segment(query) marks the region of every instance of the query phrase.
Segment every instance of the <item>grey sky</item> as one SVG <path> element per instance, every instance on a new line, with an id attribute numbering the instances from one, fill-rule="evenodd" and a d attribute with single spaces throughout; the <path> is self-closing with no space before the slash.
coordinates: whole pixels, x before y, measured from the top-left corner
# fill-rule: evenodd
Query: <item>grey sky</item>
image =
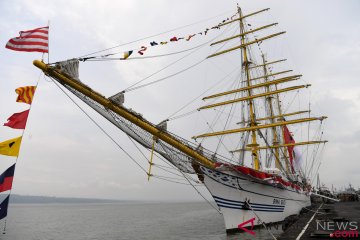
<path id="1" fill-rule="evenodd" d="M 359 188 L 360 177 L 358 170 L 360 166 L 358 154 L 360 147 L 360 83 L 358 79 L 360 72 L 360 24 L 359 17 L 360 3 L 356 1 L 326 1 L 251 0 L 238 2 L 246 13 L 270 7 L 265 19 L 279 23 L 279 29 L 288 32 L 274 49 L 280 51 L 281 55 L 289 59 L 289 66 L 304 75 L 303 79 L 312 85 L 311 91 L 312 107 L 318 115 L 327 115 L 325 138 L 329 140 L 322 155 L 320 177 L 329 186 L 342 187 L 351 182 Z M 54 84 L 41 78 L 25 133 L 14 182 L 14 192 L 18 194 L 152 200 L 202 200 L 191 187 L 152 179 L 148 183 L 145 175 L 102 133 L 84 115 Z M 0 39 L 3 46 L 20 31 L 43 26 L 50 20 L 50 61 L 64 60 L 116 45 L 145 37 L 219 15 L 230 16 L 236 11 L 236 1 L 139 1 L 93 1 L 1 0 L 0 5 Z M 197 94 L 192 86 L 199 86 L 194 81 L 191 74 L 186 73 L 175 80 L 126 95 L 126 105 L 142 113 L 151 121 L 159 122 Z M 99 63 L 90 62 L 80 65 L 80 78 L 86 83 L 108 96 L 127 87 L 132 83 L 150 74 L 168 63 L 164 58 L 159 60 Z M 1 107 L 0 120 L 4 122 L 12 113 L 24 110 L 28 106 L 16 102 L 14 89 L 20 86 L 34 85 L 39 77 L 39 72 L 32 64 L 32 60 L 41 58 L 41 54 L 14 52 L 3 47 L 0 51 L 1 92 L 0 97 Z M 106 130 L 146 168 L 147 164 L 124 134 L 90 111 Z M 193 130 L 181 121 L 170 122 L 170 130 L 183 137 L 190 138 Z M 0 126 L 0 141 L 21 135 L 21 131 Z M 194 25 L 191 29 L 200 31 L 222 18 L 221 16 L 210 21 Z M 14 162 L 11 157 L 0 156 L 0 168 L 4 169 Z M 117 50 L 128 50 L 149 43 L 145 40 Z M 206 78 L 205 67 L 212 67 L 211 63 L 200 68 L 201 72 L 195 78 Z M 163 36 L 185 34 L 188 29 L 182 29 Z M 186 83 L 179 79 L 187 79 Z"/>

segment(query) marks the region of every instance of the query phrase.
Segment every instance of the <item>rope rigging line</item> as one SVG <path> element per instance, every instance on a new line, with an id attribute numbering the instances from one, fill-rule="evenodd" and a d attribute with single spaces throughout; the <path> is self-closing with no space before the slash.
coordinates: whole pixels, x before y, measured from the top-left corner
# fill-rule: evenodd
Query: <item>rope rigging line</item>
<path id="1" fill-rule="evenodd" d="M 276 159 L 279 161 L 280 165 L 280 167 L 283 172 L 287 176 L 288 180 L 292 180 L 289 176 L 280 160 L 281 159 Z M 267 146 L 269 147 L 271 146 L 268 142 L 266 138 L 265 138 L 260 130 L 261 129 L 256 130 L 258 131 L 260 137 L 263 138 L 264 141 Z M 273 152 L 274 150 L 270 148 L 270 150 L 273 156 L 275 156 L 277 155 Z M 281 148 L 280 150 L 284 157 L 285 156 L 286 156 L 283 150 Z"/>
<path id="2" fill-rule="evenodd" d="M 202 118 L 204 118 L 210 132 L 214 132 L 214 128 L 213 128 L 218 121 L 219 121 L 221 116 L 225 113 L 225 109 L 226 107 L 225 105 L 220 107 L 221 110 L 218 110 L 214 109 L 218 112 L 217 113 L 211 124 L 208 123 L 204 117 Z M 219 140 L 219 144 L 223 145 L 224 148 L 229 152 L 231 151 L 225 146 L 221 140 L 222 138 L 218 136 L 217 137 Z M 205 140 L 205 138 L 203 138 L 200 142 L 201 145 Z M 224 43 L 217 51 L 224 47 L 225 45 Z M 230 87 L 231 90 L 232 85 L 233 85 L 237 82 L 233 82 Z M 241 74 L 241 70 L 238 75 L 240 76 Z M 213 99 L 213 102 L 217 100 Z M 226 78 L 227 76 L 223 77 Z M 233 72 L 232 70 L 231 74 Z M 215 153 L 217 151 L 216 149 Z M 231 161 L 233 161 L 232 158 Z M 236 67 L 235 70 L 237 69 Z M 230 113 L 231 115 L 231 110 Z"/>
<path id="3" fill-rule="evenodd" d="M 297 90 L 295 95 L 294 95 L 292 99 L 287 105 L 284 112 L 287 112 L 289 109 L 293 104 L 296 98 L 299 97 L 300 90 Z M 286 93 L 283 94 L 286 95 Z M 285 96 L 284 97 L 285 99 Z"/>
<path id="4" fill-rule="evenodd" d="M 144 153 L 143 153 L 134 141 L 129 135 L 127 135 L 129 139 L 130 139 L 133 144 L 144 158 L 146 161 L 147 163 L 148 161 L 148 160 Z"/>
<path id="5" fill-rule="evenodd" d="M 146 77 L 131 85 L 122 92 L 127 92 L 135 90 L 164 80 L 168 78 L 172 77 L 188 70 L 198 65 L 206 60 L 206 58 L 196 63 L 191 66 L 180 71 L 176 73 L 160 79 L 152 81 L 152 82 L 135 87 L 135 86 L 151 77 L 168 68 L 173 65 L 189 56 L 208 44 L 209 43 L 213 41 L 225 33 L 231 28 L 227 27 L 224 31 L 208 41 L 188 54 L 178 59 L 164 67 Z"/>
<path id="6" fill-rule="evenodd" d="M 165 181 L 166 181 L 178 184 L 186 185 L 188 186 L 192 184 L 180 182 L 174 180 L 168 179 L 165 177 L 160 176 L 156 175 L 152 175 L 152 177 Z"/>
<path id="7" fill-rule="evenodd" d="M 321 160 L 319 160 L 319 163 L 317 169 L 312 177 L 311 184 L 312 186 L 314 181 L 315 181 L 315 177 L 317 176 L 321 163 Z M 321 154 L 322 154 L 325 148 L 325 144 L 323 144 L 321 151 L 320 149 Z"/>
<path id="8" fill-rule="evenodd" d="M 162 166 L 157 164 L 154 164 L 153 162 L 153 166 L 158 168 L 166 172 L 174 175 L 179 177 L 183 177 L 181 175 L 173 172 L 169 170 L 168 170 Z"/>
<path id="9" fill-rule="evenodd" d="M 232 159 L 227 158 L 226 160 L 224 159 L 225 162 L 230 163 L 235 163 L 237 162 Z M 214 132 L 214 130 L 211 125 L 207 122 L 205 123 L 207 124 L 209 129 L 210 129 L 210 131 Z M 221 144 L 225 149 L 226 151 L 230 152 L 230 151 L 222 141 L 221 140 Z M 205 140 L 205 138 L 203 138 L 200 143 L 200 146 Z M 215 151 L 213 154 L 214 156 L 218 154 Z M 220 136 L 215 136 L 219 139 L 220 139 Z"/>
<path id="10" fill-rule="evenodd" d="M 215 207 L 202 193 L 194 186 L 186 176 L 183 172 L 182 174 L 183 174 L 185 178 L 189 183 L 202 198 L 213 208 L 220 214 L 222 215 L 221 210 L 220 212 L 219 208 Z M 199 185 L 197 186 L 201 186 L 203 185 Z"/>
<path id="11" fill-rule="evenodd" d="M 260 217 L 256 213 L 251 206 L 249 200 L 244 201 L 248 204 L 247 205 L 258 219 L 264 227 L 272 237 L 274 240 L 278 240 L 277 239 L 273 234 L 267 227 L 264 221 L 262 221 Z M 238 188 L 237 189 L 240 191 Z"/>
<path id="12" fill-rule="evenodd" d="M 182 178 L 176 177 L 172 177 L 161 175 L 153 175 L 151 176 L 156 176 L 166 179 L 168 179 L 176 181 L 184 181 L 185 180 L 183 176 L 179 176 Z"/>
<path id="13" fill-rule="evenodd" d="M 218 152 L 220 145 L 223 145 L 225 148 L 225 145 L 223 141 L 225 135 L 220 135 L 218 144 L 217 145 L 215 152 L 216 153 Z M 225 131 L 227 127 L 232 114 L 229 114 L 228 113 L 227 118 L 225 124 L 222 125 L 224 126 L 222 131 Z M 230 111 L 230 113 L 231 113 L 234 108 L 234 104 L 231 104 Z M 226 149 L 228 151 L 229 151 L 227 147 Z"/>
<path id="14" fill-rule="evenodd" d="M 316 161 L 316 157 L 320 144 L 317 145 L 317 146 L 312 149 L 311 156 L 309 153 L 309 145 L 307 145 L 306 152 L 306 159 L 305 172 L 306 174 L 310 174 L 314 165 Z M 323 128 L 324 126 L 322 120 L 317 130 L 317 133 L 313 135 L 316 136 L 318 136 L 318 139 L 314 139 L 320 141 L 321 141 L 323 136 Z M 308 166 L 308 155 L 310 155 L 309 160 L 310 158 L 309 162 L 311 161 Z M 309 138 L 309 125 L 308 128 L 308 140 Z M 310 165 L 311 163 L 311 167 Z"/>
<path id="15" fill-rule="evenodd" d="M 304 170 L 306 171 L 304 172 L 310 176 L 310 174 L 313 170 L 314 165 L 318 162 L 320 162 L 320 159 L 316 159 L 316 157 L 319 151 L 320 145 L 319 143 L 313 150 L 312 157 L 311 156 L 312 160 L 312 163 L 309 169 L 307 170 L 309 171 Z M 323 134 L 323 132 L 321 132 L 319 139 L 319 141 L 321 141 Z M 325 144 L 324 142 L 323 147 L 324 149 Z"/>
<path id="16" fill-rule="evenodd" d="M 136 87 L 130 88 L 127 89 L 126 92 L 134 91 L 135 90 L 151 85 L 165 80 L 180 74 L 194 67 L 195 67 L 205 61 L 207 59 L 204 59 L 200 61 L 180 71 L 175 73 L 159 79 L 153 81 Z M 123 92 L 125 92 L 124 90 Z"/>
<path id="17" fill-rule="evenodd" d="M 235 112 L 236 106 L 237 105 L 231 104 L 230 111 L 228 115 L 222 131 L 225 131 L 227 126 L 228 126 L 230 119 L 233 119 L 235 116 L 231 113 Z M 226 146 L 225 145 L 223 142 L 224 136 L 226 135 L 221 135 L 219 139 L 219 141 L 216 148 L 215 153 L 218 152 L 220 145 Z M 238 81 L 236 85 L 236 79 L 234 83 L 233 83 L 235 86 L 235 88 L 238 88 L 241 83 L 239 82 Z M 237 98 L 238 93 L 233 96 L 233 99 Z M 228 148 L 225 147 L 226 150 L 229 151 Z M 224 109 L 223 113 L 225 111 Z"/>
<path id="18" fill-rule="evenodd" d="M 213 85 L 211 86 L 199 95 L 194 98 L 184 105 L 179 109 L 177 110 L 168 117 L 167 120 L 172 120 L 180 118 L 180 116 L 185 115 L 183 114 L 178 116 L 173 117 L 175 115 L 187 107 L 195 101 L 206 93 L 208 92 L 218 85 L 225 79 L 238 69 L 238 67 L 235 67 L 232 71 L 222 78 L 217 82 Z M 191 111 L 191 114 L 192 112 L 196 112 L 199 110 L 195 110 Z M 186 114 L 190 114 L 190 112 L 189 111 L 188 113 L 184 113 Z"/>
<path id="19" fill-rule="evenodd" d="M 170 167 L 163 166 L 158 164 L 152 163 L 153 166 L 163 170 L 163 171 L 167 172 L 176 176 L 182 177 L 183 176 L 168 170 L 164 168 L 167 168 L 178 171 L 178 172 L 182 173 L 179 169 L 170 164 L 167 160 L 165 160 L 155 152 L 154 151 L 155 156 L 159 159 L 165 163 L 167 163 Z M 146 162 L 150 163 L 145 155 L 141 150 L 134 140 L 129 136 L 128 137 L 134 145 L 144 158 Z M 149 152 L 150 152 L 150 149 L 144 148 Z M 193 178 L 192 180 L 197 183 Z"/>
<path id="20" fill-rule="evenodd" d="M 178 115 L 178 116 L 167 118 L 167 121 L 170 121 L 179 119 L 190 115 L 199 111 L 195 109 L 195 110 L 190 111 L 186 113 Z M 189 105 L 195 101 L 196 100 L 192 101 L 189 103 Z"/>
<path id="21" fill-rule="evenodd" d="M 138 146 L 132 138 L 128 135 L 127 135 L 130 140 L 140 153 L 144 158 L 146 162 L 153 165 L 153 166 L 163 170 L 164 171 L 180 177 L 182 176 L 178 174 L 170 171 L 170 170 L 165 169 L 165 166 L 162 166 L 154 163 L 150 163 L 148 159 Z M 148 149 L 147 149 L 147 150 L 151 151 Z"/>
<path id="22" fill-rule="evenodd" d="M 229 13 L 234 11 L 226 11 L 226 12 L 216 15 L 216 16 L 201 20 L 197 22 L 178 27 L 170 30 L 153 35 L 149 36 L 139 39 L 129 42 L 121 44 L 116 45 L 116 46 L 97 51 L 78 57 L 79 58 L 87 57 L 88 56 L 103 52 L 120 47 L 128 45 L 134 43 L 151 38 L 165 34 L 171 32 L 188 27 L 204 22 L 211 20 L 218 17 Z"/>
<path id="23" fill-rule="evenodd" d="M 171 165 L 173 167 L 167 167 L 162 165 L 156 164 L 153 165 L 156 166 L 161 169 L 165 171 L 167 171 L 163 168 L 166 168 L 174 170 L 178 172 L 181 173 L 179 174 L 169 171 L 169 173 L 171 173 L 177 176 L 179 176 L 184 177 L 180 175 L 180 174 L 184 175 L 182 174 L 184 173 L 177 168 Z M 156 154 L 155 154 L 158 158 L 159 159 L 165 163 L 166 163 L 170 165 L 170 163 L 161 156 L 159 156 Z M 198 184 L 200 182 L 196 180 L 190 176 L 187 177 L 190 178 L 191 182 L 192 180 L 193 182 Z M 160 166 L 162 167 L 159 167 Z"/>
<path id="24" fill-rule="evenodd" d="M 213 125 L 214 127 L 215 123 L 219 120 L 221 114 L 220 113 L 216 113 L 218 114 L 214 117 L 213 123 L 212 121 L 211 125 L 203 115 L 201 111 L 200 114 L 201 112 L 200 116 L 202 117 L 206 124 L 208 128 L 207 127 L 207 132 L 214 132 Z M 202 145 L 206 138 L 202 138 L 199 144 Z M 197 139 L 194 140 L 197 142 Z"/>
<path id="25" fill-rule="evenodd" d="M 306 174 L 307 169 L 308 157 L 309 149 L 309 145 L 307 145 L 306 150 L 305 171 Z M 307 126 L 307 137 L 309 140 L 310 130 L 310 121 Z M 309 94 L 309 108 L 308 117 L 310 117 L 311 104 L 310 99 L 311 94 Z"/>
<path id="26" fill-rule="evenodd" d="M 134 158 L 123 148 L 106 132 L 106 130 L 101 127 L 86 111 L 73 99 L 71 97 L 65 90 L 61 88 L 59 84 L 52 78 L 50 78 L 53 82 L 68 98 L 84 113 L 99 129 L 120 149 L 143 171 L 147 176 L 147 172 Z"/>
<path id="27" fill-rule="evenodd" d="M 124 61 L 124 60 L 128 61 L 129 60 L 138 60 L 151 58 L 155 58 L 169 56 L 178 54 L 186 52 L 199 48 L 208 44 L 210 42 L 206 42 L 204 43 L 191 48 L 176 52 L 172 52 L 172 53 L 156 55 L 140 57 L 133 57 L 125 59 L 117 58 L 108 58 L 107 56 L 118 54 L 120 54 L 120 52 L 118 53 L 109 54 L 104 56 L 99 56 L 99 58 L 95 56 L 96 57 L 86 58 L 81 58 L 78 60 L 83 61 L 102 61 L 119 60 Z M 122 51 L 121 53 L 123 53 Z"/>
<path id="28" fill-rule="evenodd" d="M 200 192 L 191 182 L 186 176 L 183 172 L 180 171 L 180 172 L 189 183 L 202 198 L 213 208 L 219 213 L 222 214 L 219 209 L 218 209 L 211 204 Z M 203 185 L 199 185 L 197 186 L 201 186 Z"/>

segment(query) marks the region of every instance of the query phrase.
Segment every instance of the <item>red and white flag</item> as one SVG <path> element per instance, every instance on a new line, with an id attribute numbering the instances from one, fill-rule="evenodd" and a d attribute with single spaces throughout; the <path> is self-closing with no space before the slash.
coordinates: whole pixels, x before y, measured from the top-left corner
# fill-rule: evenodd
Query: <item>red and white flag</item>
<path id="1" fill-rule="evenodd" d="M 20 31 L 19 36 L 11 39 L 7 42 L 6 47 L 6 48 L 17 51 L 34 52 L 39 52 L 48 53 L 48 37 L 49 27 L 47 26 L 45 27 L 37 28 L 32 30 L 24 31 Z"/>

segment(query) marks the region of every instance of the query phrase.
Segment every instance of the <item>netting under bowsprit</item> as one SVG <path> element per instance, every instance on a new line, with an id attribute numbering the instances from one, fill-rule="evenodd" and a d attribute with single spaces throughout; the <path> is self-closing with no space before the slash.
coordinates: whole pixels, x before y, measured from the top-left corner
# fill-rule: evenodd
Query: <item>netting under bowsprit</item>
<path id="1" fill-rule="evenodd" d="M 106 108 L 83 94 L 67 85 L 63 86 L 84 102 L 112 123 L 118 128 L 124 132 L 130 137 L 139 143 L 146 148 L 151 149 L 153 142 L 153 135 L 134 124 L 111 110 Z M 195 172 L 193 167 L 194 161 L 201 165 L 201 163 L 184 153 L 180 151 L 174 147 L 159 139 L 154 143 L 154 150 L 170 162 L 175 166 L 181 171 L 187 173 L 194 174 Z M 209 151 L 205 149 L 201 149 L 201 153 L 207 158 L 215 162 L 228 162 L 224 159 L 219 159 L 217 156 L 216 158 L 214 153 Z M 168 132 L 166 132 L 175 138 L 194 150 L 196 150 L 198 146 L 178 137 Z"/>

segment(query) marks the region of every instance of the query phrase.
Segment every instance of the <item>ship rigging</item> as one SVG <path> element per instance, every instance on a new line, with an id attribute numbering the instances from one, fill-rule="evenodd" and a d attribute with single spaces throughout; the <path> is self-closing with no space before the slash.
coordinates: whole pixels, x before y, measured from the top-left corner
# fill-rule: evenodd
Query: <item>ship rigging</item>
<path id="1" fill-rule="evenodd" d="M 309 147 L 327 143 L 322 138 L 322 124 L 326 116 L 312 116 L 310 109 L 293 109 L 291 105 L 294 98 L 290 94 L 300 98 L 303 90 L 310 87 L 310 84 L 292 85 L 303 78 L 301 74 L 293 74 L 292 70 L 284 69 L 277 71 L 272 70 L 278 65 L 284 63 L 287 59 L 267 59 L 269 54 L 265 54 L 260 45 L 285 33 L 281 31 L 259 36 L 263 31 L 269 31 L 279 23 L 272 23 L 255 27 L 247 21 L 265 13 L 270 9 L 265 9 L 245 15 L 238 6 L 237 12 L 225 20 L 202 32 L 200 36 L 211 35 L 212 39 L 195 47 L 154 56 L 145 56 L 148 48 L 180 41 L 189 41 L 200 34 L 198 33 L 182 37 L 172 37 L 167 41 L 152 41 L 149 46 L 142 46 L 137 52 L 139 56 L 134 57 L 134 50 L 126 51 L 122 57 L 115 57 L 117 53 L 108 53 L 98 56 L 94 54 L 51 64 L 36 60 L 33 63 L 54 81 L 58 83 L 109 121 L 144 148 L 150 150 L 149 165 L 147 173 L 148 181 L 152 175 L 154 154 L 168 161 L 180 171 L 187 180 L 191 179 L 188 174 L 196 174 L 199 180 L 195 183 L 202 182 L 211 194 L 224 217 L 226 230 L 236 229 L 240 223 L 255 217 L 257 224 L 282 221 L 289 215 L 298 213 L 303 207 L 309 206 L 310 202 L 311 178 L 314 174 L 314 164 L 318 147 L 311 153 Z M 230 87 L 221 91 L 214 91 L 212 86 L 195 99 L 202 99 L 201 106 L 186 113 L 181 112 L 191 104 L 186 103 L 175 115 L 156 124 L 148 120 L 141 114 L 125 106 L 125 97 L 129 92 L 153 85 L 190 70 L 207 61 L 216 61 L 227 56 L 233 60 L 237 73 Z M 186 55 L 125 89 L 109 97 L 104 96 L 87 85 L 79 78 L 78 67 L 80 62 L 116 60 L 127 61 L 131 60 L 170 56 L 186 53 Z M 207 131 L 198 128 L 190 141 L 171 132 L 168 127 L 172 119 L 198 114 L 209 115 L 215 113 L 212 123 L 207 122 Z M 210 44 L 212 52 L 195 63 L 167 76 L 145 83 L 150 77 L 190 56 L 201 48 Z M 306 140 L 297 141 L 297 135 L 290 131 L 291 127 L 303 124 L 307 124 Z M 310 122 L 320 122 L 314 137 L 310 139 Z M 303 167 L 304 153 L 311 155 Z M 214 36 L 209 33 L 213 30 L 218 32 Z M 227 80 L 232 71 L 223 77 Z M 305 151 L 300 151 L 301 146 L 306 146 Z M 285 108 L 285 101 L 291 103 Z"/>

